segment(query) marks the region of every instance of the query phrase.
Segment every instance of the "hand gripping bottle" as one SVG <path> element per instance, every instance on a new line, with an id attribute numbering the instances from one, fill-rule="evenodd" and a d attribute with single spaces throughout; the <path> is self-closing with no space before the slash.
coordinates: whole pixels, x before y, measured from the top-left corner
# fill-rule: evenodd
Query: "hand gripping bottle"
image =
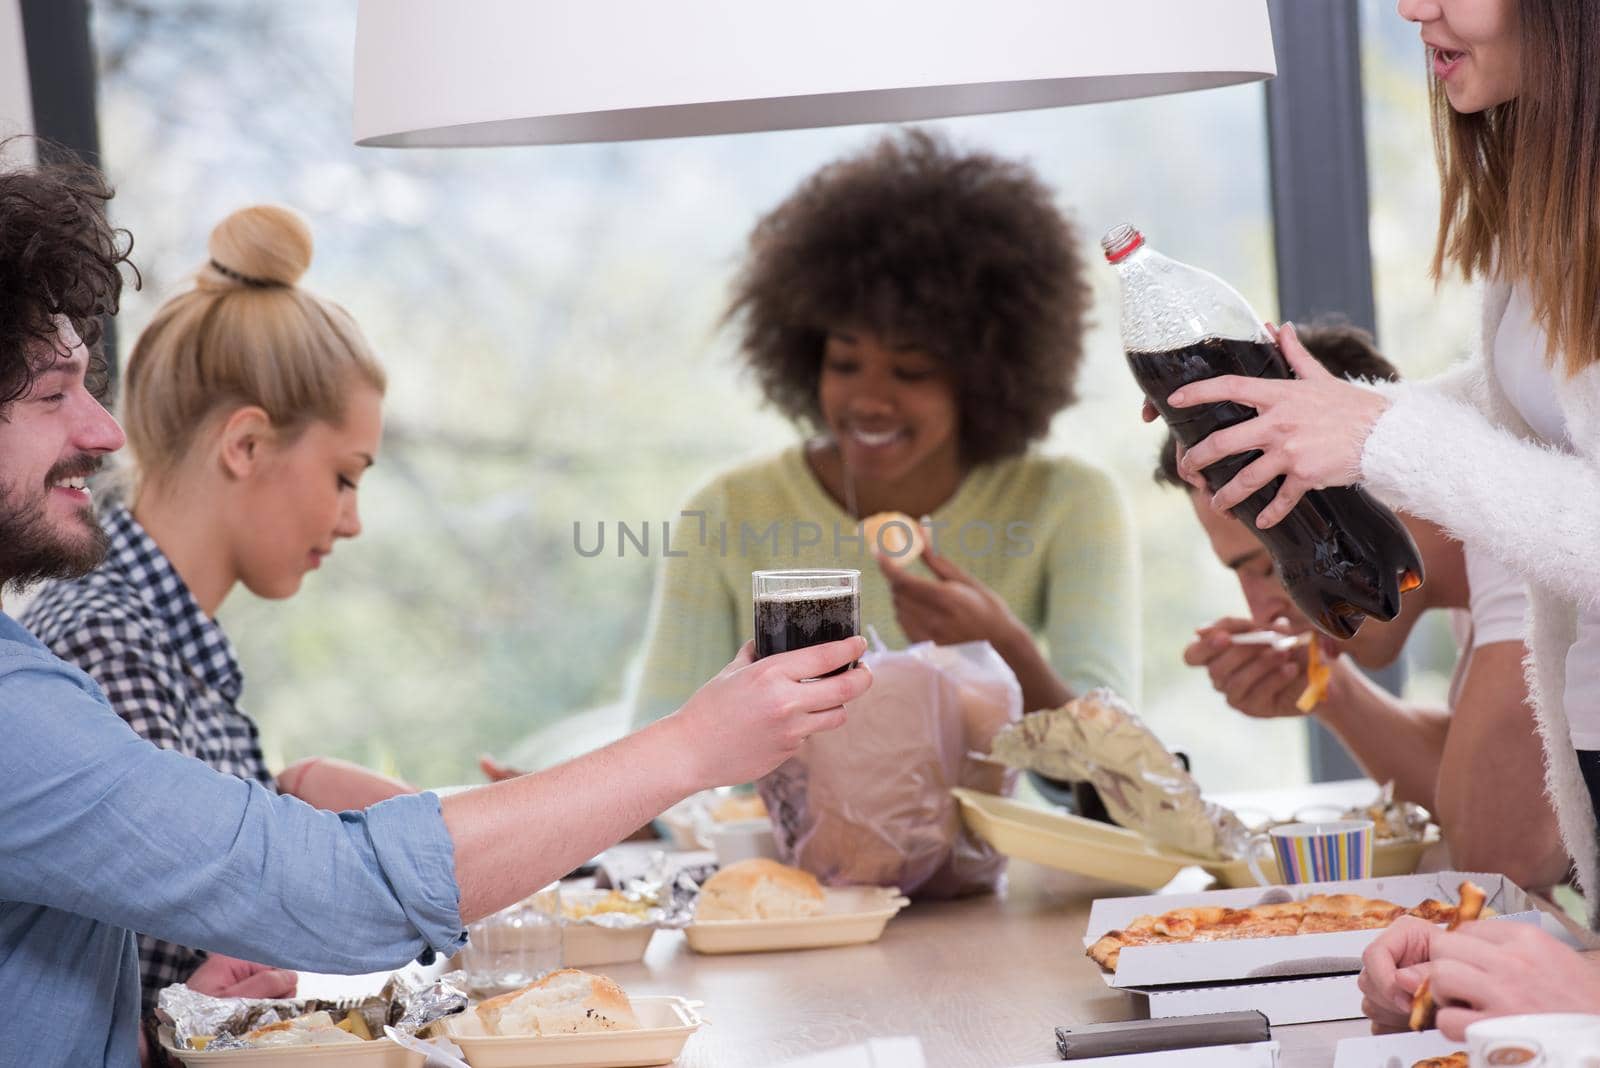
<path id="1" fill-rule="evenodd" d="M 1243 297 L 1216 276 L 1165 257 L 1146 246 L 1139 231 L 1121 225 L 1101 239 L 1106 257 L 1119 273 L 1123 296 L 1122 335 L 1129 366 L 1141 388 L 1185 447 L 1191 447 L 1212 433 L 1255 416 L 1255 409 L 1231 401 L 1174 410 L 1165 398 L 1188 383 L 1224 374 L 1286 379 L 1294 376 L 1278 347 Z M 1274 558 L 1280 580 L 1296 604 L 1318 628 L 1337 639 L 1352 637 L 1366 616 L 1391 621 L 1399 611 L 1402 593 L 1420 586 L 1424 574 L 1415 544 L 1395 515 L 1357 486 L 1308 491 L 1287 517 L 1267 531 L 1256 528 L 1254 519 L 1274 498 L 1283 480 L 1279 477 L 1231 510 L 1254 532 Z M 1213 493 L 1261 454 L 1252 451 L 1222 459 L 1202 471 Z"/>

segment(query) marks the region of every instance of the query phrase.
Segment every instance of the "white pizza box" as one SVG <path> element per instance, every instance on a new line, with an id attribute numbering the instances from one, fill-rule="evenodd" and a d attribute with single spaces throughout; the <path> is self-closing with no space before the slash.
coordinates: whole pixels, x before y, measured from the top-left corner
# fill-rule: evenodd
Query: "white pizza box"
<path id="1" fill-rule="evenodd" d="M 1226 941 L 1127 947 L 1120 952 L 1116 973 L 1102 975 L 1108 985 L 1120 988 L 1142 988 L 1236 980 L 1273 980 L 1360 972 L 1362 952 L 1382 931 L 1371 930 Z M 1487 904 L 1500 918 L 1539 923 L 1540 913 L 1528 894 L 1501 874 L 1440 872 L 1405 876 L 1179 894 L 1099 899 L 1093 903 L 1083 942 L 1086 949 L 1107 932 L 1123 927 L 1139 916 L 1189 907 L 1221 906 L 1236 908 L 1301 899 L 1316 894 L 1352 894 L 1382 899 L 1409 909 L 1430 898 L 1454 904 L 1461 881 L 1471 879 L 1488 894 Z M 1230 1007 L 1255 1008 L 1260 1006 L 1246 1004 Z"/>
<path id="2" fill-rule="evenodd" d="M 1362 998 L 1356 973 L 1260 982 L 1241 981 L 1129 989 L 1145 999 L 1150 1017 L 1157 1018 L 1254 1009 L 1263 1012 L 1271 1026 L 1278 1026 L 1362 1018 Z M 1410 1068 L 1414 1060 L 1403 1060 L 1404 1045 L 1400 1060 L 1387 1053 L 1381 1060 L 1351 1062 L 1351 1068 L 1380 1064 L 1385 1068 Z M 1576 945 L 1570 933 L 1551 914 L 1540 912 L 1545 931 Z M 1419 1053 L 1418 1058 L 1441 1055 L 1436 1052 Z M 1335 1063 L 1335 1068 L 1347 1068 L 1344 1060 Z M 1414 1039 L 1422 1036 L 1390 1036 L 1394 1038 Z M 1437 1036 L 1439 1032 L 1425 1032 L 1424 1036 Z M 1519 914 L 1508 918 L 1527 919 Z M 1463 1048 L 1458 1042 L 1451 1049 Z"/>
<path id="3" fill-rule="evenodd" d="M 1466 1042 L 1447 1039 L 1440 1031 L 1435 1029 L 1421 1032 L 1379 1036 L 1365 1036 L 1343 1039 L 1337 1045 L 1333 1068 L 1410 1068 L 1419 1060 L 1443 1056 L 1465 1050 Z"/>
<path id="4" fill-rule="evenodd" d="M 1278 1068 L 1280 1044 L 1275 1041 L 1263 1042 L 1151 1052 L 1074 1060 L 1070 1062 L 1055 1061 L 1048 1064 L 1035 1064 L 1024 1068 L 1062 1068 L 1063 1064 L 1086 1068 Z"/>
<path id="5" fill-rule="evenodd" d="M 1298 1024 L 1360 1018 L 1362 999 L 1355 974 L 1338 975 L 1265 982 L 1237 982 L 1158 987 L 1129 990 L 1145 997 L 1150 1017 L 1159 1018 L 1256 1009 L 1263 1013 L 1272 1027 Z"/>

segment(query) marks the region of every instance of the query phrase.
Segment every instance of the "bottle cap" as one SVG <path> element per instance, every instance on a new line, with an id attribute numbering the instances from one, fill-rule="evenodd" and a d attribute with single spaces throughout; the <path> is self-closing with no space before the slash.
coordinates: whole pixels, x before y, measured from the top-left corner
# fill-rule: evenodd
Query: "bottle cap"
<path id="1" fill-rule="evenodd" d="M 1144 239 L 1141 233 L 1131 225 L 1123 224 L 1110 230 L 1102 237 L 1101 242 L 1108 263 L 1116 264 L 1130 255 L 1144 244 Z"/>

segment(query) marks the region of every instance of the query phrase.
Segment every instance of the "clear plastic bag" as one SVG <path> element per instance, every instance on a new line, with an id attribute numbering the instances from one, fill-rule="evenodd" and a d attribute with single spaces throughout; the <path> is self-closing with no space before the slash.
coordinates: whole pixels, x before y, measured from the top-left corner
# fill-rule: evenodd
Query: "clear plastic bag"
<path id="1" fill-rule="evenodd" d="M 994 889 L 1006 859 L 966 831 L 950 789 L 957 786 L 1010 794 L 1017 775 L 981 759 L 995 730 L 1021 717 L 1021 688 L 1012 670 L 986 641 L 944 647 L 925 642 L 897 652 L 879 646 L 863 658 L 874 674 L 874 687 L 849 705 L 845 726 L 809 737 L 798 754 L 758 783 L 771 816 L 781 861 L 810 871 L 826 884 L 896 886 L 909 895 L 945 897 Z"/>

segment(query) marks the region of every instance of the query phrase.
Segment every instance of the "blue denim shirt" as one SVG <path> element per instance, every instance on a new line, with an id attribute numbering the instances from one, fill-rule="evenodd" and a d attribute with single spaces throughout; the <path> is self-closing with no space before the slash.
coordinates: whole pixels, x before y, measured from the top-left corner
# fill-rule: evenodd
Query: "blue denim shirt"
<path id="1" fill-rule="evenodd" d="M 0 1068 L 136 1067 L 140 983 L 132 931 L 277 966 L 337 973 L 362 973 L 401 966 L 427 950 L 453 954 L 464 942 L 451 842 L 435 794 L 400 796 L 360 812 L 326 813 L 145 741 L 113 713 L 90 677 L 52 655 L 21 626 L 0 613 Z"/>

